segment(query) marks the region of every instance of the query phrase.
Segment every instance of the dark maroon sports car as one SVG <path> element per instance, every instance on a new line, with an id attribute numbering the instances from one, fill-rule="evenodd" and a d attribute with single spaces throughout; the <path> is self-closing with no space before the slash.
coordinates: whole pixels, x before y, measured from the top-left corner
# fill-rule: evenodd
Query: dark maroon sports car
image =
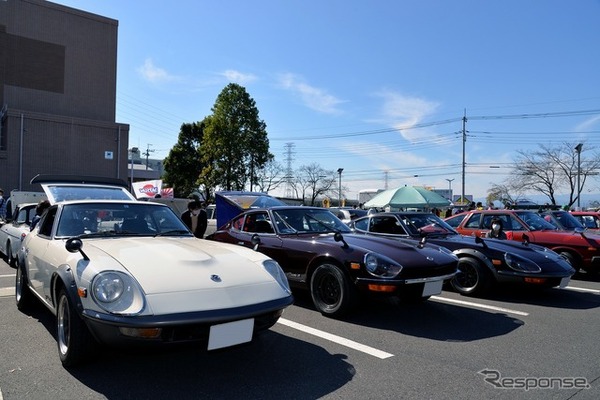
<path id="1" fill-rule="evenodd" d="M 214 233 L 209 239 L 252 247 L 276 260 L 282 268 L 292 286 L 309 290 L 315 306 L 323 315 L 337 317 L 347 313 L 357 301 L 359 292 L 374 293 L 400 297 L 406 300 L 425 300 L 432 295 L 441 293 L 443 283 L 456 275 L 458 259 L 447 249 L 434 245 L 416 243 L 412 241 L 393 241 L 389 239 L 353 234 L 345 224 L 326 209 L 314 207 L 288 206 L 278 206 L 247 210 L 231 220 Z"/>

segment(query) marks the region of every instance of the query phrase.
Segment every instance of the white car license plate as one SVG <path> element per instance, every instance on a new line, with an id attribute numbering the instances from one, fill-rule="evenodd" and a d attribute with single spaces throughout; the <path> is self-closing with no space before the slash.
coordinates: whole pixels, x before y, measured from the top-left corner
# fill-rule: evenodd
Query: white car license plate
<path id="1" fill-rule="evenodd" d="M 252 340 L 254 321 L 254 319 L 242 320 L 211 326 L 209 335 L 208 350 L 212 350 L 232 346 L 239 344 L 248 342 Z"/>
<path id="2" fill-rule="evenodd" d="M 444 281 L 440 280 L 438 281 L 434 281 L 426 282 L 424 285 L 422 296 L 424 297 L 433 295 L 437 295 L 441 293 L 442 291 L 443 282 Z"/>
<path id="3" fill-rule="evenodd" d="M 559 288 L 563 289 L 563 288 L 567 287 L 570 282 L 570 277 L 564 277 L 566 278 L 562 278 L 560 283 Z"/>

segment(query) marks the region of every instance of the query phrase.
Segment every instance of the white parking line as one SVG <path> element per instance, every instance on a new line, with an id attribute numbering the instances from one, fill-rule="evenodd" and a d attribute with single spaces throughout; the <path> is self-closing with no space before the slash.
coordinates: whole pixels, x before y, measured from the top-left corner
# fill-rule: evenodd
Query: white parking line
<path id="1" fill-rule="evenodd" d="M 595 294 L 600 294 L 600 290 L 592 289 L 577 287 L 568 286 L 563 289 L 565 289 L 582 292 L 594 293 Z"/>
<path id="2" fill-rule="evenodd" d="M 9 287 L 5 288 L 0 288 L 0 297 L 7 297 L 14 296 L 15 292 L 15 288 L 13 287 Z"/>
<path id="3" fill-rule="evenodd" d="M 443 302 L 455 304 L 462 305 L 470 307 L 502 312 L 512 314 L 523 316 L 528 316 L 529 313 L 511 309 L 483 304 L 447 298 L 442 297 L 438 296 L 432 296 L 431 299 L 441 302 Z"/>
<path id="4" fill-rule="evenodd" d="M 283 318 L 279 318 L 278 323 L 309 334 L 316 336 L 353 349 L 373 356 L 382 359 L 393 357 L 394 355 L 350 340 L 342 337 L 318 330 Z"/>
<path id="5" fill-rule="evenodd" d="M 8 274 L 6 275 L 0 275 L 0 278 L 10 277 L 14 277 L 16 275 L 14 274 Z"/>

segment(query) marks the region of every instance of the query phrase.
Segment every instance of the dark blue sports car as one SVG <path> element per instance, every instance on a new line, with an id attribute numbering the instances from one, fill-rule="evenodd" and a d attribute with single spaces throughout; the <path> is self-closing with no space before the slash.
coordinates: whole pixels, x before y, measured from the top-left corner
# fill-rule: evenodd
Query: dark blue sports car
<path id="1" fill-rule="evenodd" d="M 357 219 L 351 224 L 351 228 L 357 233 L 373 236 L 393 238 L 408 238 L 415 241 L 431 243 L 446 247 L 459 257 L 458 274 L 450 281 L 454 289 L 463 295 L 479 295 L 485 293 L 496 283 L 515 283 L 551 287 L 565 287 L 575 271 L 566 260 L 552 250 L 537 245 L 512 241 L 461 235 L 445 222 L 431 213 L 415 212 L 391 212 L 389 213 L 380 213 Z"/>

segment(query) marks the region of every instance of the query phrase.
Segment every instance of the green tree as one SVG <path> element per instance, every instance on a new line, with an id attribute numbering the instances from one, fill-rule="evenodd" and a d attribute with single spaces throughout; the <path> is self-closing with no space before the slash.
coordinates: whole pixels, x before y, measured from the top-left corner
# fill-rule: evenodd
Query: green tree
<path id="1" fill-rule="evenodd" d="M 229 83 L 218 96 L 214 105 L 211 110 L 213 114 L 205 119 L 205 127 L 201 153 L 203 165 L 201 182 L 207 185 L 219 186 L 225 190 L 244 190 L 248 183 L 251 191 L 258 181 L 258 173 L 274 156 L 270 153 L 265 122 L 259 119 L 259 113 L 254 100 L 249 95 L 243 87 L 237 84 Z"/>
<path id="2" fill-rule="evenodd" d="M 203 139 L 203 123 L 185 123 L 181 125 L 178 141 L 170 151 L 164 162 L 164 169 L 163 180 L 165 184 L 174 188 L 174 193 L 175 197 L 186 197 L 192 192 L 198 189 L 198 184 L 200 172 L 203 167 L 200 150 Z"/>

